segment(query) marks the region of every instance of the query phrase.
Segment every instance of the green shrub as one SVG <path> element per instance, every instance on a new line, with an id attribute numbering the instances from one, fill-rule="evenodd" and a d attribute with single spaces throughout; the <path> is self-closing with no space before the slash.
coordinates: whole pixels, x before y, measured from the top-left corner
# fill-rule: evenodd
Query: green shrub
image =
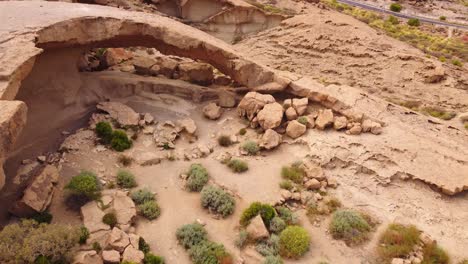
<path id="1" fill-rule="evenodd" d="M 209 176 L 207 170 L 200 164 L 192 164 L 189 170 L 187 179 L 186 186 L 190 191 L 196 192 L 200 192 L 204 186 L 205 186 L 209 179 Z"/>
<path id="2" fill-rule="evenodd" d="M 49 259 L 48 257 L 44 256 L 39 256 L 34 262 L 34 264 L 52 264 L 52 263 Z"/>
<path id="3" fill-rule="evenodd" d="M 242 148 L 245 151 L 250 155 L 256 155 L 259 151 L 260 149 L 258 145 L 255 141 L 247 141 L 243 143 Z"/>
<path id="4" fill-rule="evenodd" d="M 456 115 L 456 112 L 446 111 L 443 109 L 435 107 L 425 107 L 421 109 L 422 112 L 427 114 L 433 117 L 438 118 L 444 120 L 449 120 L 453 119 Z"/>
<path id="5" fill-rule="evenodd" d="M 159 206 L 156 201 L 152 200 L 150 200 L 138 205 L 138 210 L 139 214 L 150 220 L 153 220 L 159 217 L 161 212 L 161 210 Z"/>
<path id="6" fill-rule="evenodd" d="M 231 140 L 230 136 L 226 135 L 222 135 L 218 137 L 218 143 L 220 146 L 227 147 L 233 144 L 233 142 Z"/>
<path id="7" fill-rule="evenodd" d="M 112 134 L 112 139 L 110 143 L 112 148 L 117 151 L 121 152 L 125 150 L 130 148 L 132 146 L 132 142 L 129 139 L 125 131 L 121 130 L 115 130 Z"/>
<path id="8" fill-rule="evenodd" d="M 130 196 L 135 203 L 138 204 L 142 204 L 148 201 L 154 201 L 155 199 L 153 192 L 146 188 L 142 188 L 144 189 L 141 189 L 131 192 Z"/>
<path id="9" fill-rule="evenodd" d="M 310 240 L 310 236 L 305 229 L 299 226 L 289 226 L 281 232 L 279 244 L 280 244 L 280 255 L 289 258 L 298 258 L 305 254 L 309 250 Z"/>
<path id="10" fill-rule="evenodd" d="M 291 190 L 294 186 L 292 182 L 293 181 L 288 180 L 284 180 L 282 181 L 281 181 L 279 185 L 281 189 Z"/>
<path id="11" fill-rule="evenodd" d="M 61 261 L 65 263 L 71 262 L 73 256 L 76 251 L 80 237 L 80 228 L 57 224 L 40 224 L 32 220 L 24 220 L 19 223 L 10 224 L 5 226 L 0 232 L 0 263 L 6 264 L 21 263 L 33 263 L 36 261 L 44 261 L 48 260 L 52 263 Z M 45 259 L 39 256 L 45 256 Z"/>
<path id="12" fill-rule="evenodd" d="M 97 177 L 93 172 L 84 171 L 77 175 L 73 177 L 70 181 L 65 187 L 68 190 L 74 195 L 79 196 L 83 196 L 89 199 L 97 199 L 100 195 L 101 187 L 99 181 Z"/>
<path id="13" fill-rule="evenodd" d="M 368 222 L 360 213 L 350 210 L 338 210 L 333 214 L 331 223 L 329 228 L 333 238 L 338 239 L 344 240 L 348 245 L 358 244 L 363 242 L 368 238 L 368 234 L 371 228 Z"/>
<path id="14" fill-rule="evenodd" d="M 452 62 L 452 64 L 456 66 L 461 67 L 463 66 L 462 62 L 456 59 L 453 59 Z"/>
<path id="15" fill-rule="evenodd" d="M 240 249 L 244 248 L 248 241 L 248 234 L 246 230 L 241 230 L 238 235 L 237 240 L 236 238 L 235 243 L 236 247 L 240 248 Z"/>
<path id="16" fill-rule="evenodd" d="M 247 208 L 243 211 L 240 220 L 241 225 L 243 226 L 247 226 L 250 222 L 251 219 L 260 214 L 262 218 L 263 221 L 268 228 L 269 225 L 271 220 L 276 216 L 276 212 L 274 208 L 270 205 L 266 204 L 263 204 L 259 202 L 254 202 Z"/>
<path id="17" fill-rule="evenodd" d="M 104 144 L 108 144 L 111 143 L 113 130 L 109 122 L 100 122 L 96 124 L 96 128 L 95 130 L 96 134 Z"/>
<path id="18" fill-rule="evenodd" d="M 107 224 L 108 225 L 112 228 L 116 226 L 117 222 L 117 217 L 115 213 L 116 212 L 109 212 L 104 215 L 102 219 L 103 223 Z"/>
<path id="19" fill-rule="evenodd" d="M 116 182 L 119 187 L 124 188 L 132 188 L 137 186 L 137 184 L 135 178 L 135 177 L 131 172 L 123 170 L 121 170 L 117 173 L 117 177 Z"/>
<path id="20" fill-rule="evenodd" d="M 305 125 L 309 124 L 308 123 L 308 118 L 305 116 L 299 116 L 301 117 L 297 118 L 297 121 L 302 124 Z"/>
<path id="21" fill-rule="evenodd" d="M 280 257 L 276 256 L 270 256 L 272 255 L 268 256 L 264 259 L 263 264 L 283 264 L 283 261 Z"/>
<path id="22" fill-rule="evenodd" d="M 427 245 L 423 248 L 423 260 L 420 264 L 446 264 L 450 263 L 450 259 L 448 255 L 445 251 L 445 250 L 440 247 L 435 243 L 431 243 L 433 244 Z"/>
<path id="23" fill-rule="evenodd" d="M 235 206 L 235 201 L 233 197 L 228 193 L 222 189 L 217 187 L 211 186 L 205 186 L 201 192 L 201 203 L 204 208 L 208 208 L 211 211 L 224 217 L 225 217 L 233 213 Z"/>
<path id="24" fill-rule="evenodd" d="M 163 257 L 154 255 L 155 254 L 149 253 L 147 254 L 145 254 L 144 260 L 144 264 L 164 264 L 165 262 Z"/>
<path id="25" fill-rule="evenodd" d="M 241 128 L 239 131 L 239 135 L 243 136 L 243 134 L 244 136 L 247 132 L 246 128 Z"/>
<path id="26" fill-rule="evenodd" d="M 285 221 L 281 218 L 278 216 L 277 216 L 273 218 L 270 223 L 270 231 L 277 234 L 282 232 L 286 227 L 287 226 Z"/>
<path id="27" fill-rule="evenodd" d="M 192 223 L 194 224 L 188 224 L 181 227 L 176 231 L 176 236 L 179 242 L 184 248 L 188 249 L 202 242 L 207 240 L 207 233 L 206 231 L 202 225 L 197 223 Z"/>
<path id="28" fill-rule="evenodd" d="M 240 173 L 247 171 L 249 167 L 248 166 L 247 162 L 243 161 L 244 160 L 235 159 L 231 159 L 228 163 L 227 165 L 233 172 Z"/>
<path id="29" fill-rule="evenodd" d="M 297 218 L 297 217 L 291 210 L 286 207 L 281 206 L 277 206 L 279 207 L 276 207 L 276 212 L 277 212 L 279 217 L 284 220 L 287 225 L 292 225 L 297 224 L 298 219 Z"/>
<path id="30" fill-rule="evenodd" d="M 98 253 L 100 253 L 102 250 L 102 248 L 100 244 L 96 241 L 92 243 L 92 249 L 96 251 Z"/>
<path id="31" fill-rule="evenodd" d="M 387 20 L 387 21 L 393 25 L 395 25 L 399 24 L 400 21 L 394 16 L 390 15 Z"/>
<path id="32" fill-rule="evenodd" d="M 81 245 L 86 244 L 87 239 L 89 238 L 90 234 L 89 230 L 84 226 L 81 226 L 79 232 L 80 230 L 79 236 L 80 234 L 79 239 L 79 244 Z"/>
<path id="33" fill-rule="evenodd" d="M 407 23 L 410 26 L 416 27 L 420 26 L 420 22 L 419 19 L 415 18 L 410 18 Z"/>
<path id="34" fill-rule="evenodd" d="M 441 16 L 438 18 L 442 21 L 446 21 L 447 17 L 446 19 L 446 16 Z"/>
<path id="35" fill-rule="evenodd" d="M 130 157 L 126 155 L 120 155 L 118 158 L 118 162 L 124 166 L 125 167 L 127 167 L 131 165 L 133 161 L 134 160 Z"/>
<path id="36" fill-rule="evenodd" d="M 194 264 L 212 264 L 231 263 L 232 259 L 229 253 L 227 253 L 223 245 L 209 241 L 203 241 L 195 245 L 189 250 L 189 254 Z"/>
<path id="37" fill-rule="evenodd" d="M 390 224 L 381 236 L 379 240 L 379 244 L 378 251 L 380 257 L 384 260 L 390 262 L 394 258 L 398 258 L 405 257 L 413 251 L 415 245 L 419 242 L 420 236 L 420 232 L 414 225 L 407 226 L 399 224 Z"/>
<path id="38" fill-rule="evenodd" d="M 271 256 L 269 255 L 275 256 L 279 254 L 280 246 L 280 239 L 277 235 L 273 234 L 265 241 L 263 241 L 257 244 L 255 248 L 257 252 L 264 256 Z"/>
<path id="39" fill-rule="evenodd" d="M 39 223 L 47 223 L 47 224 L 51 223 L 51 222 L 53 218 L 52 214 L 51 214 L 47 211 L 43 211 L 45 212 L 40 212 L 35 214 L 30 218 L 33 220 L 34 220 Z"/>
<path id="40" fill-rule="evenodd" d="M 140 237 L 138 243 L 138 249 L 144 253 L 146 254 L 150 252 L 150 247 L 149 245 L 143 237 Z"/>
<path id="41" fill-rule="evenodd" d="M 293 182 L 298 184 L 302 184 L 303 183 L 303 179 L 305 175 L 305 171 L 298 165 L 296 164 L 294 164 L 290 166 L 284 166 L 282 169 L 281 174 L 284 179 L 289 180 Z"/>
<path id="42" fill-rule="evenodd" d="M 396 3 L 392 3 L 390 6 L 390 10 L 394 12 L 400 12 L 402 10 L 402 6 L 400 4 Z"/>

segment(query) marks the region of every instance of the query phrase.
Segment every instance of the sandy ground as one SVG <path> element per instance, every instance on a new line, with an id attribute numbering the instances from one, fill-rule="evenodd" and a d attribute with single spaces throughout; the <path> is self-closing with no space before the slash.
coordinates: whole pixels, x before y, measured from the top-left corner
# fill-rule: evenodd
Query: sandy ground
<path id="1" fill-rule="evenodd" d="M 140 187 L 146 187 L 157 193 L 157 199 L 162 209 L 162 215 L 156 220 L 150 221 L 140 218 L 136 220 L 137 233 L 143 236 L 150 244 L 154 252 L 165 257 L 169 263 L 190 263 L 187 253 L 176 243 L 175 230 L 182 225 L 201 219 L 205 223 L 211 240 L 223 243 L 236 258 L 244 255 L 233 245 L 237 235 L 239 215 L 252 201 L 273 202 L 279 197 L 280 168 L 284 165 L 301 159 L 308 155 L 318 155 L 310 146 L 320 133 L 328 133 L 333 136 L 340 133 L 334 131 L 320 132 L 310 129 L 304 137 L 309 144 L 282 144 L 276 151 L 264 152 L 260 156 L 243 158 L 249 163 L 249 171 L 242 174 L 234 174 L 215 158 L 225 151 L 234 153 L 238 152 L 238 144 L 227 148 L 216 147 L 213 153 L 206 158 L 189 161 L 164 161 L 158 165 L 142 167 L 134 164 L 128 169 L 135 174 Z M 371 214 L 382 224 L 377 227 L 377 232 L 372 235 L 372 240 L 364 245 L 350 248 L 340 241 L 333 240 L 327 232 L 329 218 L 324 219 L 319 226 L 312 225 L 302 211 L 297 211 L 301 223 L 310 233 L 312 237 L 311 251 L 299 260 L 284 263 L 317 263 L 323 260 L 337 264 L 372 263 L 379 231 L 385 228 L 386 224 L 395 221 L 414 224 L 430 234 L 456 259 L 467 258 L 466 247 L 468 240 L 468 232 L 466 225 L 468 203 L 467 194 L 449 198 L 441 195 L 422 183 L 410 181 L 403 182 L 394 181 L 388 186 L 384 186 L 371 176 L 360 172 L 358 168 L 330 162 L 325 169 L 325 174 L 336 176 L 341 185 L 329 194 L 338 197 L 345 206 L 363 210 Z M 188 116 L 195 120 L 198 127 L 199 140 L 192 145 L 182 138 L 177 141 L 176 150 L 192 147 L 201 143 L 215 143 L 216 136 L 220 133 L 234 134 L 246 124 L 236 116 L 235 110 L 226 111 L 219 121 L 207 121 L 201 114 L 201 106 L 171 96 L 161 95 L 161 100 L 150 100 L 135 96 L 126 99 L 127 103 L 137 111 L 144 111 L 152 113 L 158 121 L 175 120 Z M 208 169 L 212 181 L 226 187 L 237 194 L 236 201 L 236 209 L 233 215 L 225 219 L 216 219 L 200 206 L 200 193 L 191 193 L 184 190 L 179 175 L 187 170 L 190 164 L 195 162 L 201 163 Z M 92 170 L 109 179 L 113 177 L 119 168 L 116 160 L 119 154 L 111 151 L 97 152 L 91 143 L 80 151 L 67 154 L 62 171 L 62 183 L 82 169 Z M 58 193 L 55 197 L 51 209 L 56 222 L 79 223 L 78 213 L 65 208 L 62 194 Z M 140 135 L 133 148 L 124 153 L 131 156 L 140 152 L 157 151 L 150 135 Z M 257 139 L 258 135 L 254 130 L 249 129 L 247 135 L 239 137 L 241 142 L 247 139 Z"/>

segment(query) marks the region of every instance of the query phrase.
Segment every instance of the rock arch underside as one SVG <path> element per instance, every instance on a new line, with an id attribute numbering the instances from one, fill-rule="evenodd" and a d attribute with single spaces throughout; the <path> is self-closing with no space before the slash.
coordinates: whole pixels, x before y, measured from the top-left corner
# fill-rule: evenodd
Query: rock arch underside
<path id="1" fill-rule="evenodd" d="M 145 86 L 134 82 L 119 86 L 112 82 L 112 74 L 95 79 L 93 73 L 80 73 L 73 63 L 84 50 L 103 47 L 142 47 L 155 48 L 165 55 L 174 55 L 208 63 L 243 87 L 238 93 L 253 92 L 303 97 L 357 123 L 368 121 L 380 124 L 382 131 L 375 134 L 367 133 L 356 136 L 324 132 L 307 144 L 310 149 L 310 157 L 323 166 L 338 167 L 350 167 L 371 177 L 378 184 L 387 185 L 398 179 L 411 180 L 423 182 L 448 195 L 455 195 L 468 190 L 468 136 L 464 132 L 439 123 L 435 119 L 422 115 L 345 85 L 323 85 L 306 76 L 277 71 L 247 58 L 232 46 L 206 33 L 166 17 L 150 14 L 128 11 L 102 6 L 56 2 L 12 1 L 0 3 L 0 164 L 5 163 L 34 140 L 33 130 L 48 121 L 53 126 L 54 120 L 79 119 L 87 109 L 76 106 L 95 104 L 103 99 L 128 96 L 139 89 L 145 90 Z M 205 91 L 201 88 L 193 86 L 193 90 L 187 96 L 199 101 Z M 16 172 L 0 169 L 0 189 L 4 185 L 5 179 Z M 38 103 L 34 103 L 35 99 L 51 104 L 47 111 Z M 47 131 L 58 137 L 60 131 Z M 21 139 L 23 133 L 27 133 L 29 138 Z M 97 86 L 104 86 L 99 90 L 92 90 Z"/>

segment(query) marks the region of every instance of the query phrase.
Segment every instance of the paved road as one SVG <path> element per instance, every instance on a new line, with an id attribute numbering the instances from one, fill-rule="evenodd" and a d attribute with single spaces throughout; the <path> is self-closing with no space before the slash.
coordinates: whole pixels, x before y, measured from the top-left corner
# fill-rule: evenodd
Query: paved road
<path id="1" fill-rule="evenodd" d="M 468 25 L 466 25 L 454 24 L 434 19 L 423 17 L 413 15 L 409 15 L 401 13 L 395 12 L 382 8 L 367 4 L 362 3 L 360 2 L 349 0 L 336 0 L 339 2 L 350 5 L 359 7 L 365 9 L 390 14 L 394 16 L 407 19 L 412 18 L 416 18 L 423 22 L 452 27 L 468 30 Z"/>

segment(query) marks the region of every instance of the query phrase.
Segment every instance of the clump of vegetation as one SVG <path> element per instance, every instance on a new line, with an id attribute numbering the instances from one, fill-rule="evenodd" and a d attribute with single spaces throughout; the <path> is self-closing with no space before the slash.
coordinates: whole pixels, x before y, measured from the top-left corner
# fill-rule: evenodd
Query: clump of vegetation
<path id="1" fill-rule="evenodd" d="M 302 184 L 303 183 L 303 179 L 305 175 L 305 171 L 301 168 L 300 163 L 295 163 L 290 166 L 284 166 L 281 171 L 281 175 L 285 180 L 289 180 L 293 182 L 298 184 Z"/>
<path id="2" fill-rule="evenodd" d="M 393 25 L 395 25 L 399 24 L 400 21 L 394 16 L 390 15 L 387 20 L 387 21 Z"/>
<path id="3" fill-rule="evenodd" d="M 420 22 L 419 19 L 415 18 L 410 18 L 407 22 L 408 25 L 411 26 L 416 27 L 420 26 Z"/>
<path id="4" fill-rule="evenodd" d="M 117 173 L 117 177 L 116 182 L 119 187 L 124 188 L 133 188 L 137 186 L 136 179 L 135 181 L 135 176 L 130 172 L 125 170 L 121 170 Z"/>
<path id="5" fill-rule="evenodd" d="M 151 253 L 147 253 L 146 255 L 145 253 L 144 262 L 146 264 L 164 264 L 165 262 L 163 257 L 159 256 L 157 256 Z"/>
<path id="6" fill-rule="evenodd" d="M 301 117 L 297 118 L 297 121 L 302 124 L 305 125 L 309 124 L 308 123 L 308 118 L 305 116 L 299 116 Z"/>
<path id="7" fill-rule="evenodd" d="M 354 245 L 362 243 L 368 239 L 368 235 L 371 230 L 371 225 L 361 213 L 355 211 L 349 210 L 338 210 L 333 214 L 332 219 L 329 228 L 332 235 L 334 239 L 340 239 L 345 241 L 347 245 Z"/>
<path id="8" fill-rule="evenodd" d="M 208 171 L 200 164 L 192 164 L 188 172 L 188 176 L 186 184 L 186 188 L 187 188 L 191 191 L 196 192 L 200 192 L 202 189 L 207 183 L 209 179 Z"/>
<path id="9" fill-rule="evenodd" d="M 116 226 L 118 222 L 117 220 L 117 216 L 116 216 L 115 212 L 110 212 L 108 213 L 107 213 L 103 216 L 102 221 L 103 223 L 108 225 L 112 228 Z"/>
<path id="10" fill-rule="evenodd" d="M 149 245 L 143 237 L 140 237 L 138 243 L 138 249 L 144 253 L 146 254 L 150 252 L 150 247 Z"/>
<path id="11" fill-rule="evenodd" d="M 133 161 L 134 160 L 130 157 L 126 155 L 120 155 L 118 158 L 118 162 L 124 166 L 127 167 L 131 165 Z"/>
<path id="12" fill-rule="evenodd" d="M 260 150 L 259 146 L 258 146 L 257 142 L 253 141 L 247 141 L 243 143 L 242 148 L 245 151 L 250 155 L 256 155 Z"/>
<path id="13" fill-rule="evenodd" d="M 440 15 L 439 20 L 444 21 L 446 21 L 447 17 L 446 19 L 446 16 L 441 16 Z"/>
<path id="14" fill-rule="evenodd" d="M 102 250 L 102 248 L 100 244 L 96 241 L 92 243 L 92 249 L 96 251 L 98 253 L 100 253 Z"/>
<path id="15" fill-rule="evenodd" d="M 70 263 L 80 240 L 80 228 L 57 224 L 40 224 L 33 220 L 24 220 L 19 223 L 7 225 L 0 232 L 0 263 L 36 263 L 36 261 L 42 261 L 42 263 Z"/>
<path id="16" fill-rule="evenodd" d="M 227 164 L 227 165 L 233 172 L 240 173 L 247 171 L 249 167 L 248 166 L 247 162 L 244 161 L 239 159 L 231 159 Z"/>
<path id="17" fill-rule="evenodd" d="M 87 171 L 82 171 L 81 173 L 73 177 L 70 181 L 65 187 L 65 189 L 69 190 L 73 196 L 82 197 L 93 200 L 100 197 L 101 190 L 101 186 L 97 177 L 94 173 Z"/>
<path id="18" fill-rule="evenodd" d="M 205 186 L 201 192 L 201 203 L 204 208 L 208 208 L 211 211 L 224 217 L 232 214 L 234 210 L 235 206 L 235 201 L 233 197 L 228 193 L 222 189 L 214 186 Z"/>
<path id="19" fill-rule="evenodd" d="M 456 59 L 453 59 L 452 62 L 452 64 L 456 66 L 461 67 L 463 66 L 462 62 Z"/>
<path id="20" fill-rule="evenodd" d="M 379 242 L 378 252 L 382 260 L 390 263 L 393 258 L 399 258 L 409 256 L 407 255 L 413 251 L 415 245 L 419 242 L 420 236 L 420 231 L 416 227 L 412 225 L 408 226 L 402 225 L 393 223 L 395 224 L 390 224 L 381 236 Z"/>
<path id="21" fill-rule="evenodd" d="M 132 143 L 125 132 L 126 131 L 120 130 L 115 130 L 112 134 L 112 139 L 110 143 L 112 148 L 117 151 L 121 152 L 127 149 L 129 149 L 132 145 Z"/>
<path id="22" fill-rule="evenodd" d="M 53 219 L 53 215 L 48 212 L 49 211 L 43 211 L 45 212 L 40 212 L 35 214 L 31 217 L 30 218 L 35 221 L 39 223 L 47 223 L 47 224 L 51 223 L 52 219 Z"/>
<path id="23" fill-rule="evenodd" d="M 236 247 L 240 248 L 240 249 L 244 248 L 248 241 L 248 232 L 246 230 L 242 229 L 239 233 L 237 239 L 236 238 L 235 243 Z"/>
<path id="24" fill-rule="evenodd" d="M 142 189 L 141 189 L 131 192 L 130 196 L 135 203 L 138 204 L 143 204 L 144 202 L 151 201 L 155 200 L 154 193 L 149 190 L 150 189 L 144 188 Z"/>
<path id="25" fill-rule="evenodd" d="M 89 230 L 84 226 L 82 226 L 81 228 L 80 226 L 79 233 L 79 244 L 81 245 L 86 244 L 87 239 L 89 238 L 90 234 Z"/>
<path id="26" fill-rule="evenodd" d="M 242 136 L 245 135 L 247 133 L 247 129 L 245 128 L 241 128 L 238 133 L 240 133 L 238 134 Z"/>
<path id="27" fill-rule="evenodd" d="M 188 224 L 181 227 L 176 231 L 176 236 L 179 242 L 184 248 L 188 249 L 201 242 L 207 240 L 207 233 L 203 226 L 202 225 L 197 223 L 192 223 L 194 224 Z"/>
<path id="28" fill-rule="evenodd" d="M 218 143 L 220 146 L 227 147 L 232 145 L 233 143 L 230 137 L 231 136 L 225 135 L 220 135 L 218 138 Z"/>
<path id="29" fill-rule="evenodd" d="M 310 236 L 305 229 L 299 226 L 289 226 L 284 230 L 282 231 L 279 238 L 280 252 L 281 256 L 289 258 L 298 258 L 305 254 L 309 250 L 310 240 Z"/>
<path id="30" fill-rule="evenodd" d="M 454 112 L 445 111 L 445 110 L 437 108 L 431 107 L 426 107 L 422 109 L 421 108 L 421 112 L 425 113 L 433 117 L 438 118 L 444 120 L 449 120 L 453 119 L 456 115 L 456 113 Z"/>
<path id="31" fill-rule="evenodd" d="M 448 254 L 445 251 L 445 250 L 440 247 L 435 243 L 431 243 L 433 244 L 426 245 L 423 249 L 423 260 L 420 264 L 436 264 L 434 263 L 441 264 L 446 264 L 450 263 L 450 259 Z"/>
<path id="32" fill-rule="evenodd" d="M 289 209 L 287 207 L 279 206 L 277 208 L 276 206 L 276 211 L 279 217 L 284 220 L 287 225 L 293 225 L 297 224 L 298 220 L 296 215 Z"/>
<path id="33" fill-rule="evenodd" d="M 263 264 L 283 264 L 283 260 L 279 257 L 277 256 L 273 256 L 269 255 L 271 256 L 267 256 L 264 261 Z"/>
<path id="34" fill-rule="evenodd" d="M 141 215 L 150 220 L 153 220 L 159 217 L 161 212 L 161 210 L 159 206 L 155 200 L 148 200 L 150 201 L 146 201 L 138 206 L 138 211 Z"/>
<path id="35" fill-rule="evenodd" d="M 281 189 L 289 190 L 293 189 L 294 186 L 291 180 L 285 180 L 281 181 L 279 185 Z"/>
<path id="36" fill-rule="evenodd" d="M 113 130 L 109 122 L 100 122 L 96 124 L 96 126 L 95 131 L 97 136 L 98 136 L 102 143 L 107 144 L 111 143 Z"/>
<path id="37" fill-rule="evenodd" d="M 394 12 L 400 12 L 402 10 L 402 6 L 400 4 L 396 3 L 392 3 L 390 6 L 390 10 Z"/>
<path id="38" fill-rule="evenodd" d="M 264 256 L 275 256 L 279 254 L 280 246 L 280 239 L 277 235 L 273 234 L 268 238 L 268 239 L 257 244 L 255 248 L 257 252 Z"/>
<path id="39" fill-rule="evenodd" d="M 250 222 L 251 219 L 260 214 L 262 218 L 263 221 L 267 227 L 270 225 L 270 221 L 276 216 L 276 212 L 275 210 L 271 205 L 267 204 L 263 204 L 259 202 L 254 202 L 247 208 L 243 211 L 240 220 L 241 225 L 243 226 L 247 226 Z"/>
<path id="40" fill-rule="evenodd" d="M 280 217 L 278 216 L 276 216 L 271 220 L 269 230 L 274 233 L 278 234 L 282 232 L 286 227 L 287 225 L 285 221 Z"/>

